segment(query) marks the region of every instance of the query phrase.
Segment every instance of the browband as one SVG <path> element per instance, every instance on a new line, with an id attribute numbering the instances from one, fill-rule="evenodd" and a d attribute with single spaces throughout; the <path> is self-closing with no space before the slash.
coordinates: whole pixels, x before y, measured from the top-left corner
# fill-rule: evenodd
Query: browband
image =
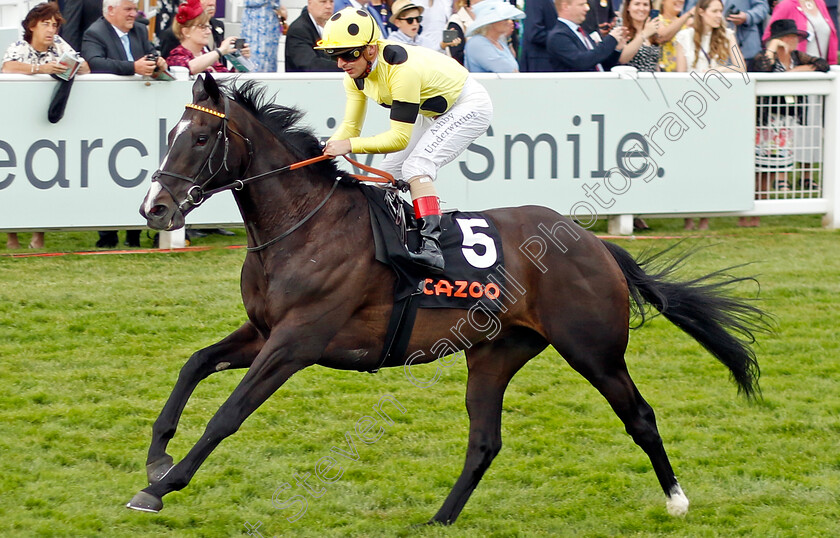
<path id="1" fill-rule="evenodd" d="M 213 115 L 223 119 L 227 116 L 225 114 L 208 108 L 190 103 L 185 105 L 185 108 L 189 108 L 193 109 Z"/>

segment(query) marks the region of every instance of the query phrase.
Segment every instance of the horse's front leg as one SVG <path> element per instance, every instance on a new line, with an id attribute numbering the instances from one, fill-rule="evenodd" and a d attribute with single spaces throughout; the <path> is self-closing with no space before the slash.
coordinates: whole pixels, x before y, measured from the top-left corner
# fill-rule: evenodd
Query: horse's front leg
<path id="1" fill-rule="evenodd" d="M 237 387 L 209 421 L 204 433 L 188 454 L 157 482 L 150 485 L 135 495 L 127 505 L 128 508 L 144 511 L 157 512 L 163 507 L 162 497 L 168 493 L 184 488 L 204 461 L 220 442 L 237 431 L 246 418 L 276 391 L 294 373 L 316 362 L 318 356 L 312 356 L 312 348 L 308 348 L 308 354 L 293 343 L 307 340 L 292 330 L 282 337 L 270 337 Z"/>
<path id="2" fill-rule="evenodd" d="M 169 441 L 174 437 L 183 409 L 197 385 L 204 379 L 215 372 L 227 369 L 246 368 L 250 366 L 266 342 L 250 322 L 246 322 L 244 325 L 216 344 L 195 352 L 182 367 L 175 385 L 159 416 L 153 426 L 153 433 L 146 464 L 147 475 L 150 484 L 157 482 L 165 476 L 173 466 L 173 459 L 165 452 Z"/>

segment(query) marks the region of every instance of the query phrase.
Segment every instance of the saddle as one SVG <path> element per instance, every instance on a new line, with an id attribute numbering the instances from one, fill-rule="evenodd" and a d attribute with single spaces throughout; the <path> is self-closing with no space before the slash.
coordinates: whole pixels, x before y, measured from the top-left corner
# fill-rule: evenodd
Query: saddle
<path id="1" fill-rule="evenodd" d="M 397 276 L 394 291 L 394 306 L 386 335 L 386 341 L 378 366 L 369 372 L 374 373 L 389 360 L 403 358 L 411 335 L 418 308 L 452 308 L 468 310 L 477 306 L 492 312 L 499 312 L 502 308 L 502 294 L 505 284 L 504 259 L 501 239 L 493 221 L 483 213 L 453 211 L 444 213 L 441 222 L 441 242 L 446 268 L 444 274 L 430 274 L 412 262 L 407 249 L 416 249 L 420 239 L 411 204 L 402 199 L 396 187 L 376 187 L 358 184 L 368 202 L 377 260 L 391 267 Z"/>

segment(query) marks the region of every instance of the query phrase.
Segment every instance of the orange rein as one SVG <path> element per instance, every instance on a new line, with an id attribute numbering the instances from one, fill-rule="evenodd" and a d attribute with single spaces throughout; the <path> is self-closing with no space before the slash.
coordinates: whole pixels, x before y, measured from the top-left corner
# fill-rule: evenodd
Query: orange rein
<path id="1" fill-rule="evenodd" d="M 391 174 L 385 171 L 365 165 L 345 155 L 342 156 L 353 165 L 361 169 L 378 177 L 365 176 L 353 174 L 348 174 L 359 181 L 379 183 L 386 183 L 396 187 L 398 186 L 397 182 Z M 289 166 L 289 170 L 295 170 L 325 160 L 332 158 L 326 154 L 316 157 L 295 163 Z"/>

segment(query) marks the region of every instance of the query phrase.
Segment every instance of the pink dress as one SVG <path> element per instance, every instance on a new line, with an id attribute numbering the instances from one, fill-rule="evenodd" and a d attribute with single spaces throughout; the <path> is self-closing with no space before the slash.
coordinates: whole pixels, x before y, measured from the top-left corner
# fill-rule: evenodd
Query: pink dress
<path id="1" fill-rule="evenodd" d="M 169 66 L 179 66 L 189 68 L 189 62 L 195 58 L 195 56 L 192 52 L 181 45 L 176 46 L 165 60 Z M 221 62 L 217 61 L 204 71 L 207 72 L 220 72 L 225 73 L 229 71 Z M 205 48 L 203 53 L 209 52 L 209 49 Z"/>

